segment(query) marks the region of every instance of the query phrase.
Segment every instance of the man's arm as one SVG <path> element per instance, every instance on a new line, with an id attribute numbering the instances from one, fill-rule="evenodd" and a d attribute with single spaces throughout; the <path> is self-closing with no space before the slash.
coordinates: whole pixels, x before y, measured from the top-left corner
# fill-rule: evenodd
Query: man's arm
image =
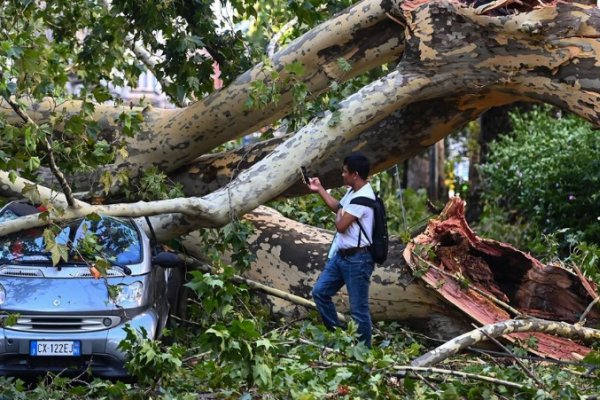
<path id="1" fill-rule="evenodd" d="M 353 215 L 345 211 L 342 209 L 337 210 L 336 221 L 335 223 L 337 232 L 342 233 L 344 233 L 352 223 L 353 222 L 357 220 L 357 218 Z"/>
<path id="2" fill-rule="evenodd" d="M 314 192 L 317 192 L 331 210 L 336 213 L 336 219 L 335 223 L 337 232 L 344 233 L 348 228 L 357 218 L 353 215 L 344 211 L 340 206 L 340 202 L 328 193 L 324 188 L 320 182 L 319 178 L 314 177 L 309 179 L 308 187 Z"/>

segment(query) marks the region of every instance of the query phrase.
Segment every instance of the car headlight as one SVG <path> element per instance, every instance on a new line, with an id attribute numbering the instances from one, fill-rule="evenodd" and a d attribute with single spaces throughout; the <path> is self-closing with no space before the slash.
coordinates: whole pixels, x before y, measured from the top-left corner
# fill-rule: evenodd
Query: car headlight
<path id="1" fill-rule="evenodd" d="M 117 292 L 115 297 L 112 301 L 116 304 L 129 303 L 136 303 L 140 301 L 142 297 L 143 293 L 143 286 L 142 282 L 137 281 L 128 285 L 124 284 L 117 284 Z"/>
<path id="2" fill-rule="evenodd" d="M 4 304 L 6 300 L 6 292 L 4 287 L 0 283 L 0 305 Z"/>

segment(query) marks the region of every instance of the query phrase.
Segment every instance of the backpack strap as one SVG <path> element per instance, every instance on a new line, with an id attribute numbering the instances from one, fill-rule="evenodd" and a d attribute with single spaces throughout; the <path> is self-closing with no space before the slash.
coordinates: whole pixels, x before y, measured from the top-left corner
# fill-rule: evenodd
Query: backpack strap
<path id="1" fill-rule="evenodd" d="M 361 238 L 361 234 L 362 232 L 365 236 L 365 238 L 369 238 L 368 237 L 362 225 L 358 219 L 356 221 L 358 224 L 360 229 L 359 236 L 358 240 L 357 247 L 360 247 Z M 370 241 L 369 246 L 373 244 Z"/>
<path id="2" fill-rule="evenodd" d="M 365 206 L 370 208 L 373 209 L 375 200 L 369 198 L 364 196 L 360 196 L 355 198 L 350 201 L 350 204 L 355 204 Z M 358 223 L 360 229 L 357 247 L 360 247 L 361 239 L 361 233 L 364 234 L 365 238 L 368 238 L 368 235 L 367 235 L 365 230 L 360 222 L 358 218 L 357 218 L 356 222 Z M 372 245 L 372 241 L 369 241 L 369 246 Z"/>

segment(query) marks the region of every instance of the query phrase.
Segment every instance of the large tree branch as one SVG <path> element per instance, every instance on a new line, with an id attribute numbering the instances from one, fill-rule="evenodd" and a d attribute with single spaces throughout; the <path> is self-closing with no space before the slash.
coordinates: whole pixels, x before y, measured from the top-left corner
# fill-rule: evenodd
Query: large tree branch
<path id="1" fill-rule="evenodd" d="M 506 335 L 517 332 L 541 332 L 553 334 L 568 338 L 578 338 L 589 342 L 600 340 L 600 331 L 595 329 L 583 327 L 562 322 L 554 321 L 549 321 L 533 318 L 534 319 L 512 320 L 504 321 L 491 325 L 487 325 L 461 335 L 412 361 L 410 365 L 414 366 L 425 367 L 432 366 L 468 347 L 485 340 L 489 337 L 497 338 Z"/>
<path id="2" fill-rule="evenodd" d="M 292 87 L 283 88 L 279 102 L 260 109 L 247 109 L 245 105 L 253 81 L 269 79 L 264 76 L 263 65 L 259 64 L 239 77 L 227 87 L 214 93 L 186 108 L 178 110 L 147 109 L 141 132 L 128 141 L 128 159 L 118 160 L 112 168 L 128 168 L 135 172 L 149 165 L 156 165 L 166 172 L 184 165 L 222 143 L 254 131 L 275 121 L 288 113 L 292 106 Z M 282 81 L 288 75 L 283 66 L 297 61 L 305 66 L 305 74 L 301 78 L 311 93 L 318 94 L 327 89 L 332 81 L 344 81 L 380 65 L 397 59 L 403 52 L 403 32 L 401 27 L 386 17 L 385 13 L 391 5 L 374 0 L 364 0 L 308 32 L 274 55 L 271 60 L 272 67 L 279 72 Z M 105 134 L 118 135 L 118 116 L 120 112 L 111 107 L 97 106 L 95 116 Z M 47 120 L 56 107 L 52 101 L 32 105 L 31 116 L 36 121 Z M 65 103 L 56 108 L 57 112 L 73 113 L 78 111 L 82 104 L 76 101 Z M 344 58 L 352 67 L 347 73 L 338 68 L 338 58 Z M 20 123 L 8 112 L 8 123 Z"/>
<path id="3" fill-rule="evenodd" d="M 195 219 L 180 213 L 174 213 L 170 214 L 161 214 L 153 216 L 149 218 L 145 217 L 137 218 L 137 222 L 147 234 L 151 237 L 155 236 L 157 241 L 162 242 L 173 239 L 192 231 L 196 230 L 199 224 Z M 5 171 L 0 171 L 0 192 L 11 197 L 22 198 L 24 192 L 27 192 L 27 196 L 33 203 L 51 203 L 55 206 L 64 209 L 68 207 L 68 203 L 64 194 L 17 176 L 14 182 L 10 179 L 9 173 Z M 79 208 L 90 207 L 91 204 L 75 199 L 75 205 Z"/>
<path id="4" fill-rule="evenodd" d="M 328 187 L 338 187 L 342 185 L 340 167 L 344 157 L 355 149 L 360 149 L 370 160 L 372 173 L 377 173 L 426 150 L 429 146 L 447 135 L 457 131 L 470 121 L 474 120 L 484 111 L 491 107 L 526 99 L 515 94 L 507 94 L 492 91 L 479 94 L 437 99 L 414 103 L 394 112 L 376 124 L 360 133 L 356 138 L 342 145 L 335 153 L 316 164 L 310 164 L 306 159 L 299 160 L 307 167 L 310 175 L 319 176 L 323 184 Z M 204 155 L 193 162 L 169 175 L 171 180 L 182 184 L 186 196 L 202 196 L 230 183 L 231 179 L 266 157 L 282 143 L 289 138 L 291 134 L 284 137 L 279 137 L 226 152 Z M 277 196 L 289 196 L 304 195 L 310 192 L 299 178 L 294 184 Z"/>
<path id="5" fill-rule="evenodd" d="M 281 145 L 266 158 L 238 176 L 231 184 L 202 198 L 187 198 L 149 202 L 104 206 L 91 206 L 76 210 L 68 210 L 63 215 L 54 217 L 54 221 L 58 222 L 92 213 L 100 213 L 116 216 L 133 216 L 156 215 L 166 213 L 181 213 L 203 220 L 202 226 L 216 226 L 226 224 L 233 215 L 241 215 L 264 203 L 283 191 L 297 179 L 297 171 L 303 160 L 308 163 L 314 163 L 327 157 L 341 145 L 352 139 L 364 129 L 380 120 L 393 111 L 414 101 L 423 100 L 440 93 L 461 90 L 470 85 L 475 89 L 481 86 L 478 80 L 465 75 L 462 80 L 455 79 L 449 80 L 452 75 L 440 74 L 431 78 L 415 73 L 403 74 L 397 71 L 365 87 L 341 103 L 339 108 L 340 122 L 331 126 L 332 113 L 310 123 Z M 35 216 L 28 216 L 4 223 L 0 230 L 0 236 L 27 227 L 40 226 L 46 223 Z M 379 110 L 375 114 L 372 110 Z"/>

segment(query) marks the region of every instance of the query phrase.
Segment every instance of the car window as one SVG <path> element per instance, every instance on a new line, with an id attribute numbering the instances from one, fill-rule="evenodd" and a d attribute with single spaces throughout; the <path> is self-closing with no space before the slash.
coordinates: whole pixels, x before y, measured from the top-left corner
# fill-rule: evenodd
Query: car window
<path id="1" fill-rule="evenodd" d="M 78 252 L 73 250 L 78 248 L 88 232 L 93 234 L 99 246 L 99 250 L 96 255 L 120 265 L 139 263 L 142 257 L 141 242 L 139 234 L 134 225 L 129 220 L 122 220 L 110 217 L 102 217 L 97 220 L 76 220 L 70 223 L 61 230 L 55 239 L 58 244 L 69 246 L 71 261 L 76 261 Z M 0 264 L 14 258 L 25 259 L 28 255 L 34 257 L 45 253 L 45 243 L 43 237 L 43 229 L 36 228 L 11 234 L 0 238 Z"/>
<path id="2" fill-rule="evenodd" d="M 141 244 L 139 235 L 136 229 L 130 221 L 126 220 L 120 220 L 110 217 L 103 217 L 96 221 L 84 220 L 78 227 L 73 240 L 74 247 L 77 248 L 80 242 L 84 237 L 87 232 L 93 232 L 102 248 L 102 252 L 101 256 L 118 264 L 131 264 L 141 262 Z"/>
<path id="3" fill-rule="evenodd" d="M 18 218 L 18 217 L 14 212 L 9 209 L 7 209 L 0 213 L 0 223 L 4 222 Z"/>

